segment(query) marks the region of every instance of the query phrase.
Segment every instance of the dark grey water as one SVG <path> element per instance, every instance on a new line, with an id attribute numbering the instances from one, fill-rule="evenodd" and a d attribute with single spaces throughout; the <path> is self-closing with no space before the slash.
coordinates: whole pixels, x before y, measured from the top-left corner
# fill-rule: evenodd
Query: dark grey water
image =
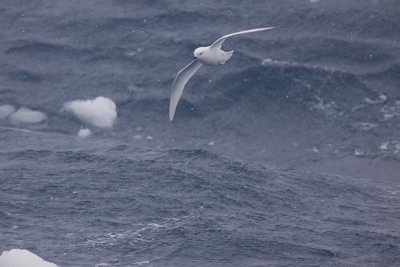
<path id="1" fill-rule="evenodd" d="M 0 118 L 0 252 L 14 248 L 27 249 L 60 266 L 390 266 L 399 266 L 400 256 L 400 164 L 400 60 L 400 4 L 396 0 L 346 1 L 175 1 L 1 1 L 0 9 L 0 105 L 13 105 L 43 112 L 48 117 L 44 122 L 31 124 Z M 221 67 L 203 67 L 188 83 L 172 123 L 168 119 L 169 91 L 176 72 L 189 62 L 195 47 L 208 44 L 222 35 L 235 31 L 266 26 L 282 26 L 276 30 L 233 38 L 224 43 L 225 50 L 236 49 L 233 58 Z M 107 97 L 116 102 L 118 116 L 112 129 L 104 129 L 88 125 L 62 110 L 65 101 L 93 99 L 99 96 Z M 89 127 L 94 134 L 87 138 L 76 137 L 81 127 Z"/>

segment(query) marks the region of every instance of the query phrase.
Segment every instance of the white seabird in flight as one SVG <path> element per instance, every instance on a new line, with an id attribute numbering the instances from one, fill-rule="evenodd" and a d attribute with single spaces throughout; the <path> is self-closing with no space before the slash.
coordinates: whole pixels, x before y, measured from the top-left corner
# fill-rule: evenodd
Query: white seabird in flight
<path id="1" fill-rule="evenodd" d="M 214 43 L 207 47 L 200 47 L 194 50 L 194 60 L 191 62 L 184 68 L 178 72 L 173 83 L 171 91 L 171 95 L 169 109 L 169 117 L 172 122 L 175 113 L 176 107 L 186 84 L 188 81 L 199 68 L 204 65 L 217 65 L 224 64 L 233 54 L 234 50 L 227 52 L 220 49 L 224 41 L 229 37 L 243 34 L 248 33 L 269 30 L 277 27 L 268 27 L 266 28 L 259 28 L 247 30 L 242 31 L 233 33 L 223 36 L 215 41 Z"/>

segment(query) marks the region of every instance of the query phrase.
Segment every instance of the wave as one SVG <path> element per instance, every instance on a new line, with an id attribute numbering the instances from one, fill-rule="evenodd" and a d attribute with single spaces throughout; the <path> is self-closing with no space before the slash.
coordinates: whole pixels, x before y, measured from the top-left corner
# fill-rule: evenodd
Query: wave
<path id="1" fill-rule="evenodd" d="M 78 57 L 89 54 L 91 53 L 89 49 L 78 49 L 70 45 L 53 43 L 48 42 L 38 41 L 18 40 L 9 48 L 4 52 L 7 54 L 29 54 L 30 56 L 40 54 L 50 55 L 53 54 L 68 56 L 73 56 Z"/>
<path id="2" fill-rule="evenodd" d="M 305 110 L 311 109 L 322 100 L 328 103 L 333 102 L 344 112 L 349 112 L 355 107 L 363 104 L 365 98 L 377 99 L 380 95 L 370 89 L 358 79 L 358 77 L 352 74 L 328 68 L 323 68 L 313 65 L 302 64 L 269 60 L 264 60 L 260 66 L 248 68 L 241 71 L 227 74 L 210 84 L 207 84 L 201 88 L 206 96 L 204 101 L 200 101 L 202 105 L 210 106 L 212 105 L 220 109 L 235 105 L 239 102 L 243 103 L 242 107 L 252 109 L 259 108 L 260 111 L 271 102 L 277 103 L 281 103 L 283 109 L 289 105 L 295 105 L 302 104 Z"/>
<path id="3" fill-rule="evenodd" d="M 384 82 L 392 81 L 396 84 L 400 83 L 400 78 L 398 74 L 400 71 L 400 64 L 396 63 L 392 64 L 391 64 L 384 69 L 379 71 L 371 72 L 364 75 L 362 76 L 366 79 L 378 79 L 386 81 Z"/>
<path id="4" fill-rule="evenodd" d="M 399 194 L 356 179 L 346 177 L 288 170 L 236 160 L 203 150 L 143 150 L 124 145 L 110 146 L 106 154 L 89 147 L 94 144 L 80 143 L 80 150 L 68 149 L 49 151 L 46 144 L 39 150 L 15 152 L 10 159 L 24 163 L 35 157 L 35 164 L 25 164 L 24 171 L 28 176 L 17 183 L 11 182 L 19 175 L 15 166 L 9 166 L 5 171 L 14 193 L 13 211 L 3 218 L 5 223 L 15 220 L 15 214 L 24 214 L 18 221 L 19 229 L 7 230 L 4 246 L 12 247 L 15 235 L 32 228 L 36 221 L 46 220 L 52 227 L 36 228 L 27 235 L 34 240 L 44 235 L 49 239 L 43 240 L 37 246 L 49 248 L 45 256 L 62 265 L 68 266 L 72 258 L 82 259 L 81 265 L 86 266 L 101 262 L 121 267 L 131 262 L 145 262 L 158 266 L 170 266 L 178 261 L 181 266 L 195 259 L 201 262 L 212 260 L 234 266 L 252 266 L 255 260 L 264 264 L 296 262 L 301 259 L 311 265 L 338 264 L 363 264 L 363 257 L 368 257 L 370 262 L 391 265 L 400 251 L 397 245 L 400 238 L 392 233 L 397 227 L 396 213 L 399 202 Z M 89 254 L 82 258 L 82 251 L 90 250 L 113 252 L 107 255 Z M 58 252 L 72 243 L 76 245 L 65 256 Z M 369 252 L 378 245 L 391 248 L 376 250 L 372 256 Z M 66 220 L 75 222 L 72 230 L 69 224 L 55 223 Z M 18 200 L 25 195 L 30 195 L 29 203 Z M 81 229 L 78 236 L 73 229 Z M 45 201 L 51 195 L 54 201 Z"/>

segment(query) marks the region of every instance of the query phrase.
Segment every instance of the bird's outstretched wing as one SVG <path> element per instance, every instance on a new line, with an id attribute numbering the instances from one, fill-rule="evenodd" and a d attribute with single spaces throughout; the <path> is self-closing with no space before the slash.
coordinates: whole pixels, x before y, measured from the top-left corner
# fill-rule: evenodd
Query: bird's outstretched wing
<path id="1" fill-rule="evenodd" d="M 195 59 L 184 68 L 178 72 L 173 83 L 171 91 L 171 95 L 169 109 L 169 117 L 172 122 L 175 113 L 176 107 L 180 98 L 182 93 L 185 86 L 188 81 L 193 75 L 203 64 L 201 63 L 196 59 Z"/>
<path id="2" fill-rule="evenodd" d="M 229 37 L 233 36 L 238 35 L 255 32 L 268 30 L 273 29 L 278 27 L 268 27 L 266 28 L 259 28 L 247 30 L 242 31 L 233 33 L 223 36 L 215 41 L 211 46 L 211 48 L 216 48 L 220 49 L 224 41 Z"/>

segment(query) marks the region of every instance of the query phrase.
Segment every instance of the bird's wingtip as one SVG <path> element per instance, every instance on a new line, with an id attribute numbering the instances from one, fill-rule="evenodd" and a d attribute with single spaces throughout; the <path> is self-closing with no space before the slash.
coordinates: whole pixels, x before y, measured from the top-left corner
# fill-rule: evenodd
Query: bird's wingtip
<path id="1" fill-rule="evenodd" d="M 272 26 L 270 27 L 266 27 L 262 29 L 268 30 L 282 27 L 280 26 Z"/>

